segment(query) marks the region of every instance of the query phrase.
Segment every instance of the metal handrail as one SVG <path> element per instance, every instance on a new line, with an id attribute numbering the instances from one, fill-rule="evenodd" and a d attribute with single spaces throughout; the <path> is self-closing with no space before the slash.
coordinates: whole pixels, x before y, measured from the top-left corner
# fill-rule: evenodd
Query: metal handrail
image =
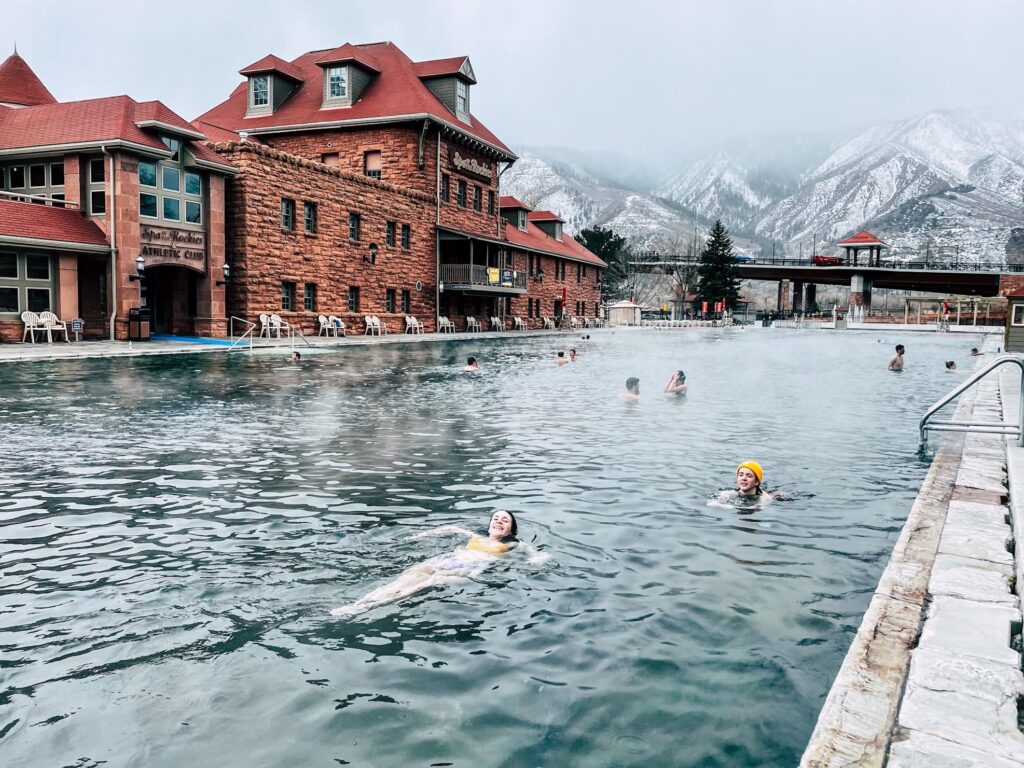
<path id="1" fill-rule="evenodd" d="M 253 330 L 257 327 L 256 323 L 247 320 L 236 316 L 231 316 L 229 320 L 229 337 L 234 338 L 234 334 L 233 325 L 236 320 L 248 326 L 247 330 L 236 340 L 230 346 L 228 351 L 233 349 L 248 337 L 249 341 L 249 349 L 253 349 Z"/>
<path id="2" fill-rule="evenodd" d="M 926 430 L 971 432 L 1016 435 L 1018 446 L 1024 446 L 1024 379 L 1022 382 L 1018 423 L 1000 422 L 948 421 L 929 423 L 932 416 L 939 410 L 994 370 L 1006 364 L 1016 364 L 1020 369 L 1024 378 L 1024 357 L 1017 355 L 1003 355 L 982 368 L 944 396 L 927 410 L 919 423 L 920 441 L 922 448 L 927 442 Z"/>

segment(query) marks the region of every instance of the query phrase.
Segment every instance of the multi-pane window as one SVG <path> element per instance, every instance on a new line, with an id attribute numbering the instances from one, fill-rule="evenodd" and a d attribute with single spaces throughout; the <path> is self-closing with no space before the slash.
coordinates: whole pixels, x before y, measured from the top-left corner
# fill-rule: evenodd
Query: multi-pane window
<path id="1" fill-rule="evenodd" d="M 350 286 L 348 290 L 347 304 L 349 313 L 358 313 L 360 310 L 360 288 L 355 286 Z"/>
<path id="2" fill-rule="evenodd" d="M 409 290 L 403 290 L 401 296 L 401 312 L 408 315 L 411 311 L 411 295 Z"/>
<path id="3" fill-rule="evenodd" d="M 532 253 L 527 255 L 528 261 L 528 265 L 527 274 L 532 276 L 534 273 L 534 257 Z"/>
<path id="4" fill-rule="evenodd" d="M 63 160 L 58 162 L 33 164 L 26 169 L 25 165 L 12 166 L 8 168 L 0 167 L 0 189 L 16 191 L 25 190 L 34 197 L 49 198 L 53 203 L 54 207 L 64 207 L 64 169 Z M 39 199 L 31 202 L 43 203 Z"/>
<path id="5" fill-rule="evenodd" d="M 304 214 L 304 228 L 306 233 L 311 234 L 315 234 L 317 231 L 317 204 L 310 202 L 303 202 Z"/>
<path id="6" fill-rule="evenodd" d="M 380 179 L 382 176 L 382 155 L 380 151 L 369 151 L 364 154 L 364 175 L 371 178 Z"/>
<path id="7" fill-rule="evenodd" d="M 450 176 L 447 174 L 442 174 L 441 181 L 441 200 L 446 203 L 450 202 Z"/>
<path id="8" fill-rule="evenodd" d="M 408 250 L 410 249 L 411 231 L 410 225 L 404 223 L 401 228 L 401 245 L 402 249 Z"/>
<path id="9" fill-rule="evenodd" d="M 388 221 L 386 224 L 386 245 L 393 248 L 396 244 L 396 223 L 392 221 Z"/>
<path id="10" fill-rule="evenodd" d="M 482 211 L 482 188 L 478 185 L 474 185 L 474 198 L 473 200 L 474 210 L 478 212 Z"/>
<path id="11" fill-rule="evenodd" d="M 456 100 L 457 114 L 462 115 L 467 115 L 469 111 L 469 86 L 464 82 L 459 79 L 456 83 Z"/>
<path id="12" fill-rule="evenodd" d="M 89 160 L 89 212 L 94 215 L 101 215 L 106 213 L 105 163 L 103 157 Z"/>
<path id="13" fill-rule="evenodd" d="M 305 283 L 304 288 L 304 309 L 308 312 L 315 312 L 317 309 L 317 288 L 316 284 Z"/>
<path id="14" fill-rule="evenodd" d="M 582 278 L 582 266 L 578 261 L 576 264 L 576 282 L 581 284 Z"/>
<path id="15" fill-rule="evenodd" d="M 40 312 L 53 310 L 54 281 L 55 271 L 52 267 L 50 256 L 43 254 L 21 254 L 11 251 L 0 251 L 0 315 L 6 313 L 14 315 L 24 311 Z"/>
<path id="16" fill-rule="evenodd" d="M 386 289 L 385 302 L 385 313 L 394 313 L 395 311 L 396 290 L 392 288 Z"/>
<path id="17" fill-rule="evenodd" d="M 295 201 L 287 198 L 281 198 L 281 229 L 288 231 L 293 231 L 295 226 Z"/>
<path id="18" fill-rule="evenodd" d="M 296 288 L 296 282 L 285 281 L 281 283 L 281 307 L 282 311 L 293 311 L 295 306 Z"/>
<path id="19" fill-rule="evenodd" d="M 45 164 L 36 164 L 29 166 L 29 185 L 33 188 L 40 188 L 46 186 L 46 168 Z"/>
<path id="20" fill-rule="evenodd" d="M 599 316 L 599 303 L 595 301 L 594 304 L 594 316 L 597 317 Z"/>
<path id="21" fill-rule="evenodd" d="M 348 94 L 347 79 L 348 70 L 347 66 L 337 66 L 328 68 L 328 98 L 334 99 L 339 98 L 346 98 Z"/>
<path id="22" fill-rule="evenodd" d="M 493 190 L 488 190 L 488 204 L 487 211 L 488 215 L 494 215 L 495 211 L 495 195 Z"/>
<path id="23" fill-rule="evenodd" d="M 157 161 L 140 161 L 138 165 L 140 192 L 140 216 L 177 222 L 184 221 L 191 224 L 202 224 L 202 177 L 197 173 L 185 170 L 173 159 Z M 174 142 L 176 153 L 177 141 L 167 139 Z"/>
<path id="24" fill-rule="evenodd" d="M 457 204 L 462 207 L 466 207 L 467 203 L 466 192 L 467 194 L 467 183 L 463 180 L 457 180 Z"/>
<path id="25" fill-rule="evenodd" d="M 259 75 L 251 78 L 252 100 L 252 107 L 265 106 L 269 104 L 269 75 Z"/>
<path id="26" fill-rule="evenodd" d="M 351 241 L 358 242 L 361 238 L 361 218 L 359 213 L 349 213 L 349 238 Z"/>

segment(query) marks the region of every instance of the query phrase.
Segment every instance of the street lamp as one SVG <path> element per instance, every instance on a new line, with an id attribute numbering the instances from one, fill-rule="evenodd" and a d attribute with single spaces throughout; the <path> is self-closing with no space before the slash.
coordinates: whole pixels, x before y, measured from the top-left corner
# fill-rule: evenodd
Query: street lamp
<path id="1" fill-rule="evenodd" d="M 137 273 L 128 275 L 129 281 L 140 281 L 144 278 L 145 266 L 145 261 L 142 255 L 140 254 L 135 261 Z"/>
<path id="2" fill-rule="evenodd" d="M 378 245 L 375 243 L 370 243 L 368 254 L 364 254 L 363 259 L 364 263 L 368 263 L 375 266 L 378 252 Z"/>
<path id="3" fill-rule="evenodd" d="M 229 282 L 230 278 L 230 265 L 226 262 L 222 266 L 224 279 L 215 281 L 217 286 L 224 286 Z"/>

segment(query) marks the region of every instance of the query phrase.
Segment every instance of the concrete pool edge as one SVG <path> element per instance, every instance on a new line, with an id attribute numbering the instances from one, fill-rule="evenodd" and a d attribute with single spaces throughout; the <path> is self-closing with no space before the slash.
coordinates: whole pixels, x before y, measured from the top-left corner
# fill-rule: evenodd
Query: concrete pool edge
<path id="1" fill-rule="evenodd" d="M 1017 697 L 1024 693 L 1019 654 L 1010 647 L 1010 633 L 1021 618 L 1019 597 L 1011 592 L 1013 564 L 1004 542 L 1012 536 L 1004 504 L 1007 491 L 1004 467 L 1009 460 L 1011 488 L 1022 490 L 1010 497 L 1018 524 L 1024 517 L 1024 449 L 1006 445 L 1002 436 L 952 433 L 941 443 L 846 657 L 830 690 L 800 764 L 812 768 L 848 766 L 1024 766 L 1024 737 L 1017 728 Z M 983 382 L 962 397 L 955 418 L 1004 416 L 1015 418 L 1019 376 L 1005 395 L 1008 377 Z"/>

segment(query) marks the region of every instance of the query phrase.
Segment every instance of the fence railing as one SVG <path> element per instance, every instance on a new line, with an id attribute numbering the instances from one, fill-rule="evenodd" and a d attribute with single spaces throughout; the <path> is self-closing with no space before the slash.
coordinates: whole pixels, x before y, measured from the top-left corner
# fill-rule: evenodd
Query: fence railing
<path id="1" fill-rule="evenodd" d="M 440 268 L 440 281 L 446 284 L 484 286 L 526 289 L 526 272 L 478 265 L 460 264 L 442 264 Z"/>

